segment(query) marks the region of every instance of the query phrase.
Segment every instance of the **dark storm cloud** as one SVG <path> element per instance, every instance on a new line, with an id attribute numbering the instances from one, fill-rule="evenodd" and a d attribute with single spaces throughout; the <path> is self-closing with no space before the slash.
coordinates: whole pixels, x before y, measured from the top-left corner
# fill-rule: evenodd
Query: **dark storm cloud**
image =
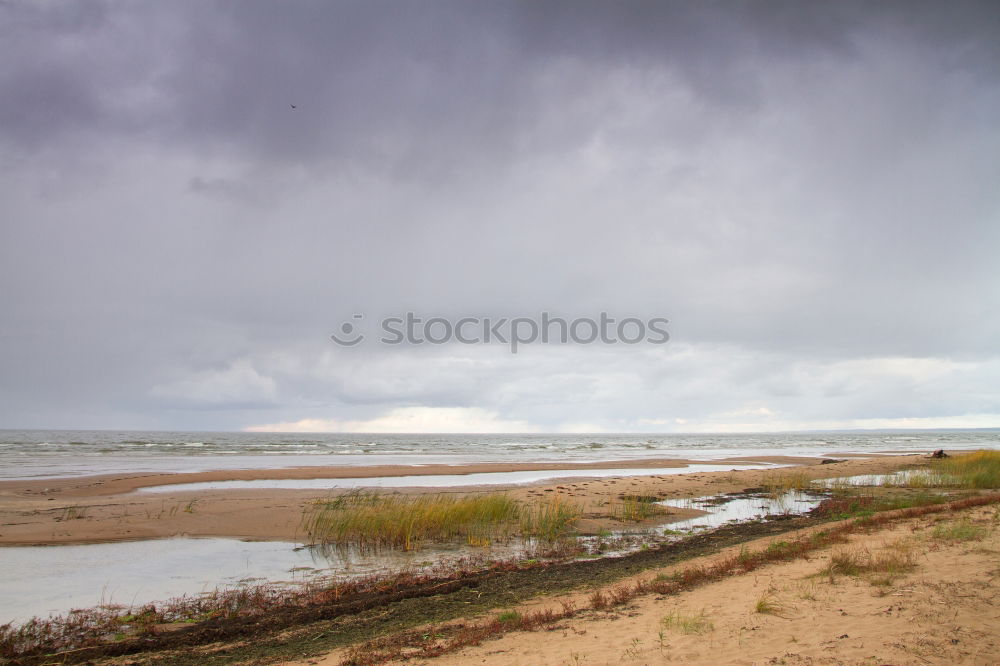
<path id="1" fill-rule="evenodd" d="M 397 406 L 484 408 L 543 426 L 580 420 L 583 412 L 613 429 L 660 417 L 738 419 L 781 402 L 787 420 L 901 415 L 1000 411 L 1000 398 L 989 389 L 1000 332 L 996 182 L 1000 181 L 1000 14 L 994 3 L 708 2 L 305 2 L 185 2 L 3 3 L 0 9 L 0 219 L 3 331 L 0 425 L 155 425 L 165 427 L 229 427 L 318 416 L 365 419 Z M 675 345 L 658 354 L 581 348 L 512 359 L 493 349 L 331 351 L 326 335 L 351 313 L 397 314 L 408 309 L 448 316 L 592 315 L 598 311 L 670 318 Z M 896 356 L 918 358 L 910 368 L 879 361 L 871 374 L 853 363 Z"/>
<path id="2" fill-rule="evenodd" d="M 615 111 L 610 99 L 584 110 L 566 105 L 590 80 L 616 68 L 671 72 L 710 104 L 728 106 L 741 113 L 751 112 L 761 94 L 757 68 L 792 60 L 854 57 L 854 39 L 866 32 L 885 30 L 887 38 L 920 41 L 923 49 L 953 60 L 953 66 L 994 73 L 999 12 L 989 3 L 928 4 L 814 3 L 804 10 L 801 3 L 574 2 L 474 3 L 455 2 L 223 3 L 165 3 L 5 4 L 5 61 L 18 63 L 3 77 L 3 137 L 13 145 L 31 149 L 66 132 L 138 132 L 154 141 L 185 141 L 202 150 L 233 149 L 253 159 L 371 165 L 434 173 L 437 168 L 464 168 L 475 154 L 494 164 L 515 157 L 519 151 L 556 149 L 585 139 L 605 113 Z M 536 121 L 547 114 L 559 114 L 565 123 L 560 132 L 534 133 Z"/>

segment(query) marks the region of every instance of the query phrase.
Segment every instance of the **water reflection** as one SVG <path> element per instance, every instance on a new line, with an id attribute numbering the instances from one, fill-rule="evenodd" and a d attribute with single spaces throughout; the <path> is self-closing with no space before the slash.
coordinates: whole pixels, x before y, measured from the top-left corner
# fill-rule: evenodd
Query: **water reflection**
<path id="1" fill-rule="evenodd" d="M 902 486 L 906 485 L 923 486 L 931 486 L 940 485 L 947 480 L 947 476 L 923 469 L 908 469 L 885 474 L 867 474 L 827 479 L 820 479 L 812 481 L 814 485 L 826 488 L 869 486 Z"/>
<path id="2" fill-rule="evenodd" d="M 801 491 L 789 491 L 778 497 L 759 495 L 724 495 L 708 496 L 690 499 L 664 500 L 657 503 L 665 506 L 706 511 L 706 514 L 689 519 L 670 523 L 667 527 L 672 530 L 683 531 L 714 528 L 733 522 L 742 522 L 761 519 L 775 515 L 800 515 L 808 512 L 819 505 L 826 495 Z"/>

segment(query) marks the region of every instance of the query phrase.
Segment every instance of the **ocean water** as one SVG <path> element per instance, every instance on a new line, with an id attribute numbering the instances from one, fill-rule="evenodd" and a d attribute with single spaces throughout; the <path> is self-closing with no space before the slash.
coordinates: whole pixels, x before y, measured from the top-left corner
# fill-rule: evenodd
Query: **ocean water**
<path id="1" fill-rule="evenodd" d="M 923 452 L 939 449 L 978 448 L 1000 449 L 1000 429 L 984 430 L 916 431 L 868 431 L 744 434 L 594 434 L 471 435 L 451 434 L 317 434 L 214 432 L 23 430 L 0 430 L 0 480 L 138 472 L 186 472 L 231 469 L 281 468 L 306 466 L 510 462 L 572 462 L 623 461 L 642 458 L 687 458 L 708 461 L 737 456 L 780 455 L 821 456 L 847 452 L 860 453 L 916 451 Z"/>

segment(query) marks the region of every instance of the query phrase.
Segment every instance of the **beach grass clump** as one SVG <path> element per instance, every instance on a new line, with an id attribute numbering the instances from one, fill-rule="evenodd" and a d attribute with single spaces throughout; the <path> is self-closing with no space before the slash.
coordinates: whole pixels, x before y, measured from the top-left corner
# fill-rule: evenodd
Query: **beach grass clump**
<path id="1" fill-rule="evenodd" d="M 621 503 L 612 503 L 609 512 L 612 519 L 622 522 L 640 522 L 654 516 L 667 513 L 666 508 L 657 503 L 657 498 L 646 496 L 623 496 Z"/>
<path id="2" fill-rule="evenodd" d="M 513 610 L 509 610 L 499 613 L 496 618 L 499 623 L 507 625 L 518 625 L 523 621 L 522 615 L 518 612 Z"/>
<path id="3" fill-rule="evenodd" d="M 358 547 L 363 550 L 395 549 L 413 550 L 428 542 L 444 542 L 463 539 L 472 544 L 487 544 L 491 539 L 507 534 L 510 526 L 521 514 L 520 505 L 506 494 L 494 493 L 463 496 L 440 494 L 390 495 L 364 491 L 354 491 L 317 504 L 305 519 L 305 530 L 311 542 L 327 545 Z"/>
<path id="4" fill-rule="evenodd" d="M 368 491 L 354 491 L 315 504 L 304 518 L 305 531 L 311 543 L 336 547 L 354 547 L 365 551 L 417 549 L 428 543 L 444 543 L 463 540 L 469 545 L 486 546 L 498 539 L 521 536 L 551 543 L 570 537 L 582 512 L 579 506 L 557 495 L 543 502 L 522 505 L 505 493 L 487 493 L 463 496 L 448 494 L 420 494 L 414 495 L 384 494 Z"/>
<path id="5" fill-rule="evenodd" d="M 548 542 L 553 542 L 568 538 L 575 533 L 575 524 L 582 515 L 582 509 L 579 504 L 567 500 L 558 495 L 554 495 L 548 501 L 521 507 L 520 516 L 520 526 L 522 535 Z"/>
<path id="6" fill-rule="evenodd" d="M 774 497 L 779 497 L 791 491 L 806 489 L 810 487 L 810 480 L 804 472 L 798 471 L 777 473 L 766 476 L 762 482 L 762 485 L 770 496 Z"/>
<path id="7" fill-rule="evenodd" d="M 769 590 L 757 599 L 754 607 L 754 611 L 759 614 L 765 614 L 781 616 L 785 609 L 785 605 L 776 598 L 773 591 Z"/>
<path id="8" fill-rule="evenodd" d="M 664 629 L 676 631 L 685 634 L 702 634 L 714 630 L 714 625 L 703 610 L 697 613 L 691 613 L 682 611 L 678 609 L 661 618 L 661 625 Z"/>
<path id="9" fill-rule="evenodd" d="M 843 550 L 831 554 L 829 563 L 826 568 L 826 572 L 831 581 L 836 575 L 859 576 L 864 568 L 864 560 L 860 551 L 852 550 Z"/>
<path id="10" fill-rule="evenodd" d="M 905 541 L 898 541 L 874 552 L 864 549 L 846 549 L 832 553 L 828 564 L 822 572 L 832 584 L 838 575 L 860 578 L 866 578 L 874 585 L 883 585 L 890 584 L 896 578 L 915 569 L 917 565 L 916 558 L 912 544 Z"/>
<path id="11" fill-rule="evenodd" d="M 947 484 L 962 488 L 977 489 L 995 489 L 1000 488 L 1000 451 L 981 450 L 973 453 L 956 455 L 935 461 L 932 469 L 944 478 Z"/>

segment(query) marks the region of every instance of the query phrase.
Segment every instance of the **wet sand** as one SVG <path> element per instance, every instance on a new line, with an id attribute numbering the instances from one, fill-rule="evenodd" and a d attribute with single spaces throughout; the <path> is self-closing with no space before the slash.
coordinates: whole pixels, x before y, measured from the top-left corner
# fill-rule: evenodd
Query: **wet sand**
<path id="1" fill-rule="evenodd" d="M 212 536 L 264 540 L 301 540 L 302 514 L 315 500 L 329 495 L 329 491 L 258 489 L 142 493 L 137 490 L 163 484 L 233 480 L 343 478 L 510 472 L 521 470 L 558 470 L 634 468 L 668 468 L 691 464 L 684 474 L 589 479 L 580 477 L 531 485 L 400 489 L 403 493 L 436 492 L 463 493 L 505 490 L 519 500 L 543 499 L 556 493 L 582 505 L 586 513 L 583 529 L 599 529 L 610 525 L 602 508 L 624 495 L 654 495 L 665 499 L 733 492 L 762 484 L 763 479 L 789 470 L 740 470 L 741 465 L 760 463 L 792 465 L 811 479 L 887 472 L 926 461 L 920 453 L 844 459 L 836 464 L 820 464 L 821 459 L 773 456 L 706 461 L 702 464 L 732 464 L 732 471 L 699 472 L 698 461 L 656 459 L 589 463 L 550 463 L 296 468 L 269 470 L 235 470 L 178 474 L 132 474 L 0 482 L 0 545 L 34 545 L 86 543 L 185 536 Z M 689 517 L 693 514 L 679 510 L 657 522 Z"/>

